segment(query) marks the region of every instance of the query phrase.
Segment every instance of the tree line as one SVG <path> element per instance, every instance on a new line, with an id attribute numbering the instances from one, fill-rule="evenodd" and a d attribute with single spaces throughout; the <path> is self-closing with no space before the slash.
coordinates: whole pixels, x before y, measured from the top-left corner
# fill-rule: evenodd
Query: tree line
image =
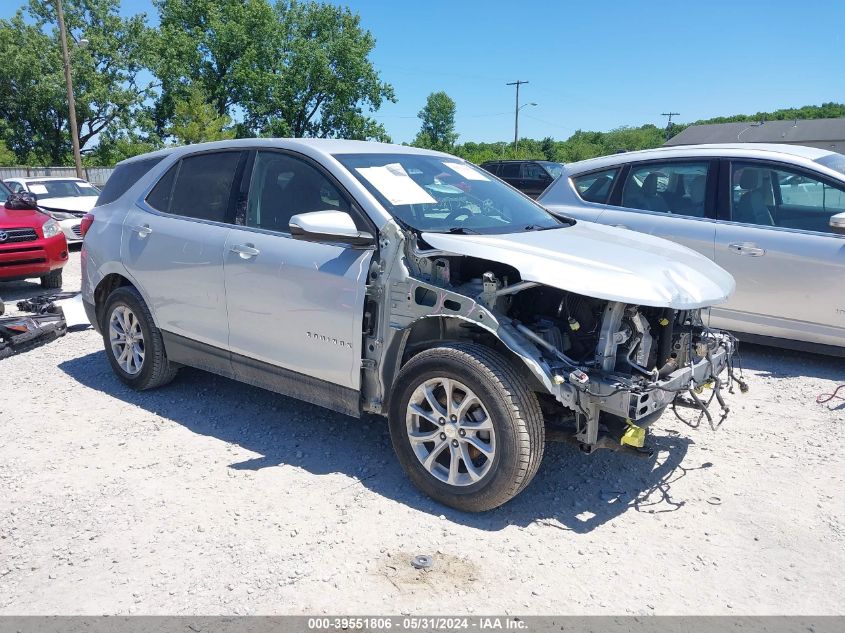
<path id="1" fill-rule="evenodd" d="M 85 164 L 105 165 L 170 144 L 260 136 L 300 136 L 390 140 L 385 128 L 373 115 L 385 102 L 396 102 L 393 86 L 384 81 L 369 57 L 377 42 L 352 10 L 317 0 L 153 0 L 159 26 L 149 27 L 146 14 L 121 15 L 119 0 L 62 0 L 69 34 L 79 133 Z M 67 104 L 54 0 L 29 0 L 12 18 L 0 20 L 0 165 L 68 165 L 72 163 Z M 578 130 L 566 140 L 521 138 L 517 151 L 510 142 L 487 143 L 461 142 L 455 126 L 456 102 L 443 91 L 431 93 L 419 113 L 421 129 L 411 144 L 455 153 L 476 163 L 499 158 L 534 158 L 570 162 L 610 153 L 657 147 L 686 126 L 673 123 L 668 129 L 649 124 L 600 132 Z M 845 117 L 845 104 L 827 103 L 766 113 L 715 118 L 694 123 Z"/>
<path id="2" fill-rule="evenodd" d="M 145 15 L 121 16 L 119 0 L 64 0 L 65 20 L 69 34 L 79 133 L 86 163 L 106 165 L 170 142 L 185 143 L 249 136 L 316 136 L 387 140 L 385 128 L 370 115 L 386 101 L 395 101 L 393 87 L 383 81 L 369 58 L 376 40 L 360 23 L 360 17 L 347 8 L 309 0 L 153 0 L 159 25 L 150 28 Z M 67 105 L 54 1 L 31 0 L 11 18 L 0 23 L 0 163 L 67 165 L 72 158 Z"/>

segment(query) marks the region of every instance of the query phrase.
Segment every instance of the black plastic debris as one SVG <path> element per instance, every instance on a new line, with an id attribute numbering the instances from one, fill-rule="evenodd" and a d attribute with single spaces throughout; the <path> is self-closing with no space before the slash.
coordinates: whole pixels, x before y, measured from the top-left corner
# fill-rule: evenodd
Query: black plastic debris
<path id="1" fill-rule="evenodd" d="M 43 305 L 37 306 L 28 303 L 31 299 L 17 303 L 19 308 L 33 314 L 23 314 L 12 316 L 5 316 L 0 319 L 0 359 L 32 349 L 65 335 L 67 331 L 67 325 L 62 309 L 51 302 L 47 302 Z M 27 304 L 27 308 L 20 308 L 21 304 Z M 29 307 L 36 307 L 36 310 L 30 310 Z M 0 311 L 3 315 L 5 306 Z"/>

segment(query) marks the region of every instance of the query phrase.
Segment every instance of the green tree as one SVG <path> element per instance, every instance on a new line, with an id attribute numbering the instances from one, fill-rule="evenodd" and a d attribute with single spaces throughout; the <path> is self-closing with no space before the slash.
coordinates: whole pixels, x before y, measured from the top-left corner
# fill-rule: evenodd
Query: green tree
<path id="1" fill-rule="evenodd" d="M 455 131 L 455 123 L 456 103 L 443 90 L 429 94 L 425 105 L 418 115 L 422 122 L 420 130 L 413 144 L 417 146 L 444 151 L 451 151 L 459 135 Z"/>
<path id="2" fill-rule="evenodd" d="M 49 0 L 30 0 L 28 7 L 20 9 L 10 20 L 0 20 L 0 120 L 6 120 L 6 125 L 1 126 L 3 139 L 21 162 L 65 164 L 70 162 L 70 136 L 66 95 L 54 3 Z M 65 18 L 70 37 L 70 52 L 76 102 L 78 130 L 82 150 L 89 149 L 97 137 L 111 129 L 128 129 L 134 127 L 134 117 L 142 110 L 144 102 L 153 93 L 150 83 L 142 84 L 140 74 L 143 69 L 149 34 L 143 14 L 127 17 L 119 15 L 119 0 L 64 0 Z M 84 48 L 74 43 L 84 37 L 90 43 Z"/>
<path id="3" fill-rule="evenodd" d="M 235 130 L 230 127 L 231 120 L 227 114 L 218 114 L 213 105 L 196 85 L 190 89 L 186 98 L 175 103 L 174 114 L 166 136 L 174 138 L 177 142 L 187 144 L 235 138 Z"/>
<path id="4" fill-rule="evenodd" d="M 368 57 L 375 45 L 374 37 L 360 26 L 360 17 L 348 9 L 315 2 L 278 1 L 272 6 L 268 0 L 155 0 L 160 13 L 161 32 L 155 53 L 154 69 L 162 84 L 162 92 L 155 109 L 158 132 L 164 134 L 180 100 L 185 101 L 191 85 L 198 84 L 219 116 L 240 117 L 236 127 L 238 135 L 308 136 L 388 139 L 384 128 L 364 111 L 376 111 L 384 100 L 394 100 L 393 88 L 382 81 Z"/>
<path id="5" fill-rule="evenodd" d="M 15 155 L 8 147 L 3 141 L 0 141 L 0 167 L 14 166 L 18 163 L 17 159 Z"/>

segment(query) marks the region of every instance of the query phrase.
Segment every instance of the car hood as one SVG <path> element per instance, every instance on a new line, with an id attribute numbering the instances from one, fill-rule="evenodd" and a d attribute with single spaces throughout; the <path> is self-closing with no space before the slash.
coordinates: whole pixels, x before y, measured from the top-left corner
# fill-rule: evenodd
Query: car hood
<path id="1" fill-rule="evenodd" d="M 94 207 L 98 196 L 79 196 L 75 197 L 60 197 L 52 198 L 38 197 L 37 204 L 46 209 L 58 211 L 88 212 Z"/>
<path id="2" fill-rule="evenodd" d="M 518 270 L 522 279 L 591 297 L 632 304 L 679 309 L 699 308 L 724 302 L 734 291 L 735 281 L 729 273 L 705 257 L 687 248 L 664 239 L 623 229 L 579 221 L 575 225 L 548 230 L 496 235 L 464 235 L 423 232 L 422 238 L 434 248 L 456 254 L 490 260 L 512 266 Z"/>
<path id="3" fill-rule="evenodd" d="M 33 210 L 21 210 L 7 209 L 0 203 L 0 229 L 11 228 L 32 228 L 39 227 L 45 223 L 49 218 L 46 214 Z"/>

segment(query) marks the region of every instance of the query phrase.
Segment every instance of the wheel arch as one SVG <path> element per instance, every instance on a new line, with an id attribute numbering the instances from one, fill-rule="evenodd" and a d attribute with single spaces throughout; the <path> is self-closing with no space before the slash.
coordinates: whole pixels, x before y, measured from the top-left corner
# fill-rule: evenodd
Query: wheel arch
<path id="1" fill-rule="evenodd" d="M 141 296 L 151 313 L 154 323 L 158 326 L 157 320 L 150 301 L 143 289 L 124 271 L 113 271 L 103 276 L 94 289 L 93 293 L 95 313 L 98 324 L 102 325 L 103 314 L 103 310 L 109 295 L 118 288 L 126 286 L 134 288 Z"/>
<path id="2" fill-rule="evenodd" d="M 534 392 L 549 393 L 541 378 L 535 373 L 528 360 L 509 347 L 496 333 L 462 317 L 445 315 L 421 316 L 393 338 L 385 353 L 382 372 L 384 383 L 388 387 L 384 395 L 383 410 L 388 410 L 396 379 L 401 369 L 415 356 L 423 351 L 450 343 L 472 342 L 489 348 L 497 352 L 509 360 L 514 368 L 528 383 Z"/>

